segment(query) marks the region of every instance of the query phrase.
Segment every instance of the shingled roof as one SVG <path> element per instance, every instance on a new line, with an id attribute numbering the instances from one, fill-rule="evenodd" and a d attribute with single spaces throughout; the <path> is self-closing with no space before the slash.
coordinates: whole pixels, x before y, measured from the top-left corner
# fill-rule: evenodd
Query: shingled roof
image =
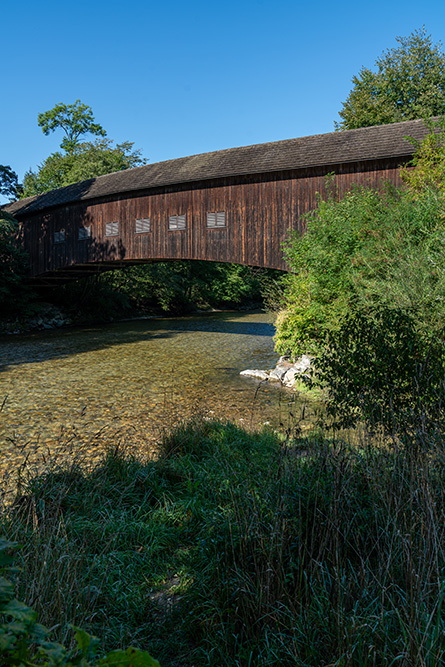
<path id="1" fill-rule="evenodd" d="M 69 203 L 78 200 L 87 200 L 117 194 L 165 186 L 234 176 L 291 170 L 321 166 L 332 166 L 345 163 L 390 158 L 404 158 L 413 154 L 413 145 L 405 137 L 423 138 L 428 132 L 423 119 L 323 134 L 228 149 L 195 155 L 142 166 L 101 176 L 9 204 L 3 208 L 13 214 L 35 211 Z"/>

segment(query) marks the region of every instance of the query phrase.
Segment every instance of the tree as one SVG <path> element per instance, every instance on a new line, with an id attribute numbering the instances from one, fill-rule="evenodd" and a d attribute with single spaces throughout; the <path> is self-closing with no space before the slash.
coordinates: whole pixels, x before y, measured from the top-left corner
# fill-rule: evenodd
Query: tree
<path id="1" fill-rule="evenodd" d="M 17 221 L 11 215 L 0 209 L 0 315 L 5 316 L 16 315 L 25 310 L 32 296 L 31 292 L 24 282 L 28 272 L 28 261 L 26 255 L 19 247 L 16 240 L 19 229 Z"/>
<path id="2" fill-rule="evenodd" d="M 433 44 L 424 27 L 405 37 L 396 37 L 400 47 L 385 51 L 375 62 L 376 72 L 363 67 L 358 76 L 353 77 L 353 87 L 339 114 L 343 121 L 335 124 L 338 131 L 441 115 L 445 114 L 445 55 L 441 49 L 441 43 Z"/>
<path id="3" fill-rule="evenodd" d="M 101 125 L 95 122 L 91 107 L 84 104 L 78 99 L 73 105 L 67 105 L 62 103 L 56 104 L 54 108 L 45 112 L 38 114 L 38 124 L 46 136 L 60 127 L 66 134 L 61 143 L 61 147 L 70 154 L 79 143 L 79 139 L 82 135 L 89 134 L 104 137 L 106 136 L 106 132 Z"/>
<path id="4" fill-rule="evenodd" d="M 41 164 L 36 172 L 30 170 L 25 174 L 21 198 L 41 194 L 47 191 L 116 171 L 127 169 L 145 164 L 146 160 L 141 157 L 141 151 L 133 149 L 133 143 L 128 141 L 114 145 L 112 140 L 104 139 L 106 132 L 95 120 L 91 108 L 77 100 L 73 105 L 58 104 L 51 110 L 38 114 L 38 123 L 46 136 L 60 127 L 66 133 L 61 143 L 62 152 L 58 151 L 52 154 Z M 80 137 L 88 133 L 101 137 L 93 142 L 80 142 Z"/>
<path id="5" fill-rule="evenodd" d="M 303 235 L 294 234 L 287 245 L 287 258 L 293 273 L 288 274 L 284 309 L 278 318 L 276 339 L 279 352 L 289 348 L 296 354 L 318 351 L 325 346 L 326 337 L 339 329 L 347 316 L 379 307 L 396 308 L 414 318 L 419 333 L 426 338 L 432 336 L 443 340 L 445 316 L 445 234 L 445 119 L 428 122 L 430 133 L 420 142 L 412 140 L 416 148 L 411 164 L 400 169 L 404 187 L 388 186 L 380 191 L 367 187 L 355 187 L 340 200 L 332 186 L 326 199 L 320 200 L 317 208 L 306 216 L 307 233 Z"/>
<path id="6" fill-rule="evenodd" d="M 0 165 L 0 195 L 8 197 L 11 199 L 14 199 L 19 191 L 20 187 L 18 183 L 18 178 L 16 173 L 9 166 L 5 165 Z"/>
<path id="7" fill-rule="evenodd" d="M 101 139 L 94 142 L 86 142 L 77 144 L 68 153 L 56 152 L 52 154 L 41 164 L 36 172 L 30 170 L 25 174 L 21 196 L 26 197 L 36 195 L 80 181 L 117 171 L 123 170 L 142 165 L 146 162 L 141 156 L 141 151 L 133 149 L 133 143 L 129 142 L 113 145 L 113 141 L 106 139 Z"/>
<path id="8" fill-rule="evenodd" d="M 140 309 L 153 308 L 180 314 L 196 310 L 196 308 L 213 308 L 235 307 L 245 304 L 261 302 L 263 290 L 276 278 L 277 271 L 260 269 L 235 264 L 199 261 L 176 261 L 174 262 L 161 262 L 114 271 L 103 276 L 103 281 L 108 283 L 109 287 L 127 295 L 133 304 Z"/>

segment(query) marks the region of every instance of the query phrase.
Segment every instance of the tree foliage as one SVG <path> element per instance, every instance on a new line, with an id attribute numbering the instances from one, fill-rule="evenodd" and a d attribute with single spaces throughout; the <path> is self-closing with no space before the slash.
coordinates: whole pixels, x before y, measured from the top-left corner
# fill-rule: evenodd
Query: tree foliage
<path id="1" fill-rule="evenodd" d="M 376 72 L 365 67 L 352 79 L 353 87 L 339 114 L 342 120 L 336 124 L 336 129 L 344 130 L 441 115 L 445 114 L 445 55 L 441 48 L 441 43 L 434 44 L 424 27 L 413 32 L 407 37 L 397 37 L 398 47 L 386 51 L 375 62 Z"/>
<path id="2" fill-rule="evenodd" d="M 26 308 L 32 295 L 23 280 L 27 277 L 28 264 L 27 257 L 18 245 L 16 240 L 19 230 L 17 221 L 11 215 L 0 209 L 0 312 L 2 316 L 7 316 L 19 314 Z"/>
<path id="3" fill-rule="evenodd" d="M 78 100 L 72 105 L 58 104 L 52 109 L 38 115 L 38 123 L 46 135 L 60 128 L 66 133 L 61 143 L 62 152 L 58 151 L 52 154 L 41 164 L 36 172 L 30 170 L 25 174 L 21 198 L 41 194 L 47 191 L 116 171 L 127 169 L 145 164 L 146 160 L 141 155 L 141 151 L 133 149 L 134 143 L 126 141 L 116 145 L 111 139 L 105 139 L 106 132 L 95 120 L 91 108 Z M 88 133 L 101 137 L 92 142 L 88 141 L 81 142 L 80 138 Z"/>
<path id="4" fill-rule="evenodd" d="M 21 198 L 36 195 L 80 181 L 106 174 L 135 167 L 145 163 L 140 150 L 133 150 L 133 142 L 127 142 L 114 145 L 110 139 L 100 139 L 93 142 L 86 142 L 78 144 L 69 152 L 56 152 L 52 154 L 41 164 L 36 172 L 30 170 L 25 174 Z"/>
<path id="5" fill-rule="evenodd" d="M 235 264 L 198 261 L 176 261 L 155 263 L 120 271 L 109 273 L 109 284 L 119 291 L 128 295 L 139 308 L 153 308 L 180 314 L 193 311 L 197 308 L 227 308 L 261 302 L 264 287 L 276 277 L 277 272 L 263 270 Z"/>
<path id="6" fill-rule="evenodd" d="M 41 127 L 44 134 L 48 135 L 58 129 L 62 129 L 65 134 L 60 147 L 70 153 L 79 144 L 79 140 L 82 135 L 89 134 L 102 137 L 106 137 L 106 132 L 101 125 L 95 122 L 91 107 L 83 103 L 78 99 L 73 105 L 67 105 L 63 103 L 56 104 L 52 109 L 38 114 L 38 125 Z"/>
<path id="7" fill-rule="evenodd" d="M 280 351 L 290 347 L 296 355 L 311 350 L 316 356 L 313 384 L 329 388 L 328 409 L 339 427 L 350 427 L 362 419 L 372 427 L 381 427 L 414 452 L 431 443 L 444 428 L 445 382 L 445 248 L 444 183 L 445 169 L 444 132 L 433 123 L 430 134 L 418 144 L 412 167 L 401 169 L 405 186 L 398 188 L 391 186 L 379 191 L 363 187 L 353 189 L 339 200 L 334 190 L 307 218 L 307 234 L 295 237 L 288 243 L 288 260 L 294 272 L 288 279 L 287 308 L 278 324 L 277 341 Z"/>
<path id="8" fill-rule="evenodd" d="M 110 271 L 92 278 L 68 284 L 58 289 L 54 297 L 58 306 L 65 307 L 69 303 L 70 314 L 76 318 L 87 318 L 112 319 L 117 312 L 129 315 L 133 312 L 167 313 L 179 315 L 194 312 L 198 309 L 252 307 L 262 303 L 264 293 L 278 280 L 281 273 L 273 270 L 259 269 L 234 264 L 197 261 L 176 261 L 172 262 L 159 262 Z"/>
<path id="9" fill-rule="evenodd" d="M 445 222 L 443 214 L 443 199 L 435 190 L 425 189 L 413 196 L 409 190 L 392 188 L 382 193 L 368 188 L 356 188 L 339 201 L 334 193 L 307 217 L 307 233 L 302 236 L 293 236 L 287 247 L 288 262 L 294 272 L 289 276 L 286 297 L 286 310 L 278 320 L 277 343 L 281 351 L 290 347 L 296 355 L 318 350 L 324 343 L 327 334 L 338 329 L 344 319 L 351 311 L 375 305 L 385 305 L 398 308 L 413 315 L 420 330 L 424 332 L 439 332 L 445 317 Z"/>
<path id="10" fill-rule="evenodd" d="M 17 195 L 20 189 L 18 182 L 18 178 L 16 173 L 12 170 L 10 166 L 6 165 L 0 165 L 0 195 L 5 196 L 13 200 Z"/>

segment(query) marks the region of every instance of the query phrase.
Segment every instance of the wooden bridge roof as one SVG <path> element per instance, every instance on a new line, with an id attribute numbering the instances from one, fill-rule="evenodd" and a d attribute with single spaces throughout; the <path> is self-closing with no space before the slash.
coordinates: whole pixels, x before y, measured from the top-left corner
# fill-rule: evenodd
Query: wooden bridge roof
<path id="1" fill-rule="evenodd" d="M 62 205 L 75 201 L 104 197 L 116 194 L 185 183 L 229 177 L 300 169 L 379 159 L 407 157 L 413 154 L 413 145 L 405 138 L 409 136 L 421 140 L 428 132 L 423 120 L 405 121 L 405 122 L 316 135 L 222 150 L 164 161 L 101 176 L 9 204 L 3 208 L 13 214 L 25 213 Z"/>

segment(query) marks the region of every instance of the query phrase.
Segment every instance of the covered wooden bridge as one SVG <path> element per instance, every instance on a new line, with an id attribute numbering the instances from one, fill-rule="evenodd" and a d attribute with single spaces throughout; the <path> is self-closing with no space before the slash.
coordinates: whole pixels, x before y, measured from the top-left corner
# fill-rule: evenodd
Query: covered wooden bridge
<path id="1" fill-rule="evenodd" d="M 23 246 L 30 256 L 32 276 L 44 284 L 68 280 L 106 269 L 144 262 L 184 259 L 229 262 L 286 270 L 282 247 L 292 229 L 303 230 L 302 215 L 316 206 L 318 193 L 325 194 L 327 174 L 334 173 L 333 180 L 341 196 L 355 183 L 378 187 L 383 181 L 400 182 L 399 167 L 410 159 L 414 149 L 407 136 L 420 139 L 428 132 L 422 120 L 400 123 L 318 135 L 224 150 L 161 162 L 102 176 L 15 202 L 4 207 L 19 220 Z"/>

